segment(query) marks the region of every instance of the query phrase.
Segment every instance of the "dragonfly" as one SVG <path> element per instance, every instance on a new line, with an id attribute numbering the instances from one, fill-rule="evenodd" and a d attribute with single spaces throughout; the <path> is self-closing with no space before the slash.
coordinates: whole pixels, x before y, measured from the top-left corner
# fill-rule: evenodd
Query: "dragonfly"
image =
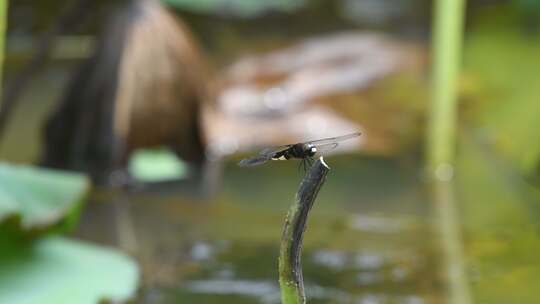
<path id="1" fill-rule="evenodd" d="M 340 142 L 360 136 L 361 132 L 356 132 L 350 134 L 310 141 L 267 148 L 261 150 L 259 154 L 255 156 L 243 159 L 238 164 L 239 166 L 246 167 L 259 165 L 265 163 L 270 160 L 280 160 L 299 159 L 303 161 L 299 164 L 304 166 L 304 170 L 306 170 L 308 166 L 312 165 L 315 155 L 319 155 L 325 152 L 336 148 Z"/>

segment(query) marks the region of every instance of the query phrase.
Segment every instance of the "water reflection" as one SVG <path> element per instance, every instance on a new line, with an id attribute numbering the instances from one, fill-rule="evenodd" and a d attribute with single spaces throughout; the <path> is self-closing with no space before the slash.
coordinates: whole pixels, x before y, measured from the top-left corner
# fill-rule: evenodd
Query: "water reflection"
<path id="1" fill-rule="evenodd" d="M 410 229 L 414 223 L 414 219 L 398 218 L 391 218 L 385 217 L 378 215 L 367 215 L 355 214 L 351 220 L 351 224 L 352 228 L 357 230 L 376 233 L 397 233 L 400 231 Z"/>
<path id="2" fill-rule="evenodd" d="M 229 280 L 209 279 L 211 280 L 189 281 L 185 282 L 183 288 L 185 288 L 191 292 L 196 293 L 223 295 L 233 295 L 233 294 L 257 298 L 260 299 L 261 303 L 280 303 L 280 296 L 279 289 L 276 283 L 269 281 L 259 281 L 237 280 Z"/>
<path id="3" fill-rule="evenodd" d="M 191 252 L 191 258 L 194 260 L 199 261 L 210 260 L 213 256 L 215 254 L 215 250 L 211 244 L 204 242 L 198 242 L 192 247 Z"/>

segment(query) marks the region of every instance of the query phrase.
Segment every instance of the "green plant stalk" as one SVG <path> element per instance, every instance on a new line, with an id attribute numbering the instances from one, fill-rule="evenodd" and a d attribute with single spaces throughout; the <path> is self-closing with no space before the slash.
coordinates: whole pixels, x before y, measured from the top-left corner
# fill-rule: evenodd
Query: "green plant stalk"
<path id="1" fill-rule="evenodd" d="M 440 236 L 448 288 L 448 304 L 468 304 L 472 303 L 468 282 L 466 277 L 460 228 L 454 195 L 453 183 L 446 177 L 439 176 L 437 172 L 445 166 L 451 170 L 454 162 L 457 113 L 457 102 L 458 92 L 457 88 L 461 48 L 465 5 L 464 0 L 437 0 L 434 7 L 434 19 L 433 56 L 434 68 L 433 73 L 432 104 L 430 120 L 428 127 L 427 150 L 428 171 L 431 176 L 436 177 L 432 185 L 435 205 L 437 229 Z"/>
<path id="2" fill-rule="evenodd" d="M 462 45 L 463 17 L 465 8 L 463 0 L 437 0 L 434 7 L 434 14 L 433 57 L 434 66 L 433 73 L 432 102 L 431 112 L 428 130 L 428 146 L 427 152 L 429 169 L 432 175 L 441 164 L 449 164 L 453 162 L 455 147 L 457 92 L 457 78 L 461 60 L 460 56 Z"/>
<path id="3" fill-rule="evenodd" d="M 325 181 L 329 168 L 324 162 L 321 156 L 314 164 L 304 178 L 301 183 L 293 204 L 290 208 L 287 214 L 282 235 L 279 260 L 279 280 L 281 292 L 282 304 L 304 304 L 306 301 L 300 259 L 302 245 L 303 235 L 306 228 L 307 218 L 319 191 Z"/>
<path id="4" fill-rule="evenodd" d="M 7 21 L 8 0 L 0 0 L 0 96 L 2 96 L 3 80 L 3 66 L 5 54 L 5 41 Z M 0 107 L 2 106 L 2 102 L 0 99 Z"/>
<path id="5" fill-rule="evenodd" d="M 447 282 L 448 304 L 471 304 L 472 300 L 468 280 L 466 275 L 464 258 L 459 217 L 459 213 L 456 207 L 455 194 L 453 188 L 454 184 L 450 182 L 442 182 L 438 181 L 433 184 L 433 197 L 435 202 L 436 220 L 437 230 L 443 251 L 442 256 L 445 274 Z"/>

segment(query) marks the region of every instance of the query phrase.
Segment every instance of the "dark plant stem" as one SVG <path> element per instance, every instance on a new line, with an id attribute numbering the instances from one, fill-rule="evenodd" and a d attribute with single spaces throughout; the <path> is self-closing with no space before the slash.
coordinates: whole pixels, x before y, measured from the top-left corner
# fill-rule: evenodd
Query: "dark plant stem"
<path id="1" fill-rule="evenodd" d="M 300 257 L 302 245 L 303 235 L 306 228 L 307 218 L 319 191 L 325 181 L 329 168 L 321 157 L 317 160 L 304 177 L 301 183 L 293 204 L 290 208 L 287 214 L 283 231 L 281 242 L 279 261 L 279 280 L 282 300 L 282 304 L 302 304 L 306 302 L 301 266 Z"/>
<path id="2" fill-rule="evenodd" d="M 0 137 L 3 136 L 6 125 L 10 115 L 15 107 L 26 86 L 35 75 L 44 67 L 48 60 L 50 54 L 54 48 L 57 36 L 72 30 L 86 18 L 88 13 L 93 11 L 94 1 L 88 0 L 78 0 L 75 4 L 68 8 L 64 14 L 60 16 L 56 23 L 41 37 L 36 47 L 35 53 L 31 59 L 4 88 L 1 96 L 3 105 L 0 109 Z M 0 0 L 4 6 L 7 6 L 7 0 Z M 5 20 L 5 10 L 4 13 L 3 11 Z"/>

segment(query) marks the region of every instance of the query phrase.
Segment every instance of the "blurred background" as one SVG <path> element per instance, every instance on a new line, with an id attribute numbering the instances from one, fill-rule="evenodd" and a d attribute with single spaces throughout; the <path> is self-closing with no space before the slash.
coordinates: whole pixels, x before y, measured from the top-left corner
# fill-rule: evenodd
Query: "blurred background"
<path id="1" fill-rule="evenodd" d="M 538 303 L 540 297 L 534 288 L 540 285 L 540 61 L 540 0 L 468 0 L 460 8 L 461 1 L 393 0 L 125 0 L 103 1 L 77 0 L 3 1 L 0 15 L 5 26 L 2 100 L 0 109 L 0 303 L 263 303 L 281 303 L 276 271 L 280 236 L 285 214 L 303 175 L 297 161 L 273 162 L 253 168 L 238 168 L 237 162 L 263 148 L 361 131 L 363 136 L 340 145 L 324 158 L 332 169 L 312 211 L 304 241 L 302 260 L 308 303 L 411 304 L 446 303 Z"/>

